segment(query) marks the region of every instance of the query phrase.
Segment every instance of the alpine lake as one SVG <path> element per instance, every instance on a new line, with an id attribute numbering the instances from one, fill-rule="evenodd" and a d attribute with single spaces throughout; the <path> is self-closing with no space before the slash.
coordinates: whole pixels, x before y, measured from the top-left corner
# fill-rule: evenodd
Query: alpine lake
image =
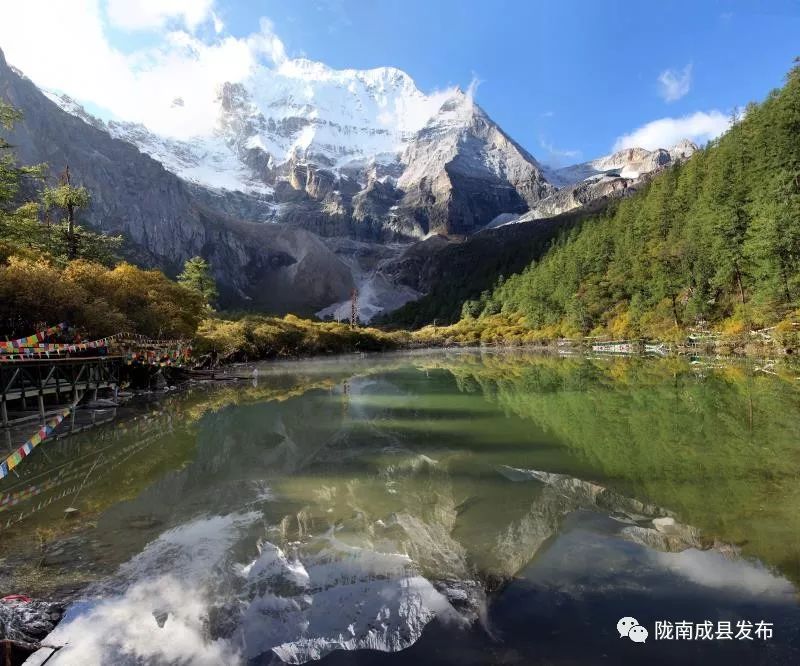
<path id="1" fill-rule="evenodd" d="M 0 488 L 0 593 L 69 601 L 67 615 L 44 643 L 61 646 L 47 666 L 98 664 L 371 664 L 799 664 L 800 646 L 800 379 L 789 366 L 716 359 L 560 356 L 514 351 L 441 350 L 264 364 L 237 368 L 240 381 L 201 384 L 122 407 L 114 420 L 41 445 Z M 633 617 L 646 634 L 620 636 L 619 619 Z"/>

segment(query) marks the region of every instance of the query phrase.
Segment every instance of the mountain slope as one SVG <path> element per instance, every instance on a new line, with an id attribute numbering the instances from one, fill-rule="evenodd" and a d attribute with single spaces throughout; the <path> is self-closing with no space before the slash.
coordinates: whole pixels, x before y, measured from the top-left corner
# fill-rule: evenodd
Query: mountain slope
<path id="1" fill-rule="evenodd" d="M 505 134 L 467 94 L 456 92 L 420 131 L 403 155 L 404 170 L 396 183 L 405 193 L 399 207 L 418 211 L 426 231 L 447 231 L 457 233 L 468 233 L 482 228 L 499 214 L 524 212 L 539 199 L 555 191 L 545 178 L 541 167 L 535 159 Z"/>
<path id="2" fill-rule="evenodd" d="M 313 234 L 280 225 L 250 224 L 229 218 L 217 208 L 214 196 L 200 197 L 189 185 L 129 143 L 114 138 L 107 132 L 65 112 L 44 96 L 33 83 L 8 66 L 0 51 L 0 95 L 23 113 L 23 118 L 8 135 L 21 163 L 49 163 L 51 179 L 68 164 L 75 178 L 89 189 L 92 196 L 91 206 L 80 216 L 92 227 L 107 233 L 122 233 L 128 257 L 143 265 L 159 266 L 174 276 L 188 256 L 202 255 L 210 259 L 220 284 L 223 304 L 249 303 L 282 312 L 286 306 L 275 303 L 283 299 L 299 312 L 310 312 L 345 297 L 353 285 L 349 269 Z"/>
<path id="3" fill-rule="evenodd" d="M 192 103 L 176 97 L 164 116 L 160 134 L 132 121 L 100 121 L 69 97 L 48 91 L 44 97 L 32 83 L 0 63 L 1 93 L 26 114 L 14 138 L 24 162 L 48 161 L 56 174 L 67 162 L 93 193 L 94 201 L 85 218 L 95 228 L 125 235 L 127 255 L 141 264 L 159 266 L 174 275 L 186 257 L 199 254 L 210 260 L 222 287 L 223 304 L 336 316 L 347 312 L 352 287 L 362 293 L 364 318 L 390 310 L 440 287 L 435 280 L 408 272 L 424 256 L 423 270 L 448 282 L 445 258 L 460 254 L 443 242 L 407 246 L 438 233 L 455 241 L 504 223 L 537 221 L 584 207 L 593 211 L 615 197 L 630 193 L 651 173 L 680 158 L 693 146 L 651 152 L 634 149 L 558 171 L 546 168 L 508 136 L 476 103 L 469 92 L 453 89 L 426 95 L 419 91 L 411 78 L 397 69 L 337 70 L 305 60 L 290 60 L 273 69 L 258 68 L 241 81 L 221 81 L 209 108 L 192 108 Z M 480 261 L 472 252 L 481 243 L 465 248 L 463 256 Z M 448 310 L 448 317 L 460 311 L 461 301 Z M 493 285 L 482 280 L 478 294 Z M 470 287 L 464 297 L 477 296 Z"/>
<path id="4" fill-rule="evenodd" d="M 547 255 L 483 299 L 483 311 L 524 315 L 530 327 L 555 335 L 606 333 L 616 336 L 647 335 L 658 337 L 673 335 L 690 326 L 714 326 L 732 334 L 781 322 L 774 334 L 790 336 L 800 303 L 800 141 L 800 66 L 790 72 L 783 90 L 772 93 L 763 104 L 749 106 L 745 118 L 710 146 L 654 178 L 640 194 L 622 201 L 610 215 L 586 221 L 579 233 L 568 236 Z"/>
<path id="5" fill-rule="evenodd" d="M 161 162 L 175 174 L 194 183 L 216 189 L 236 189 L 257 194 L 269 193 L 263 182 L 273 179 L 282 165 L 307 161 L 338 172 L 343 167 L 372 160 L 392 162 L 401 153 L 405 145 L 444 101 L 448 92 L 426 96 L 418 90 L 408 75 L 392 67 L 369 70 L 334 70 L 322 64 L 303 59 L 286 61 L 275 69 L 259 67 L 241 82 L 218 81 L 218 93 L 208 108 L 194 108 L 179 98 L 175 99 L 162 120 L 161 132 L 154 132 L 137 123 L 112 121 L 106 125 L 90 116 L 70 97 L 50 93 L 52 99 L 68 111 L 106 128 L 114 137 L 126 140 Z M 198 126 L 197 116 L 213 118 L 213 122 Z M 203 169 L 207 163 L 217 163 L 221 169 Z M 247 175 L 237 180 L 236 172 Z"/>
<path id="6" fill-rule="evenodd" d="M 89 114 L 71 98 L 48 91 L 48 97 L 66 111 L 118 139 L 131 143 L 182 179 L 227 198 L 234 192 L 239 193 L 234 214 L 263 221 L 284 221 L 322 234 L 380 240 L 395 237 L 418 238 L 434 232 L 463 234 L 480 228 L 502 212 L 525 212 L 531 203 L 553 191 L 537 161 L 508 137 L 472 100 L 471 95 L 456 89 L 424 95 L 409 76 L 397 69 L 336 70 L 303 59 L 286 61 L 274 69 L 259 67 L 241 82 L 220 81 L 218 96 L 202 115 L 215 118 L 209 126 L 190 136 L 176 128 L 172 135 L 156 133 L 137 123 L 112 121 L 105 123 Z M 164 125 L 175 128 L 198 125 L 188 120 L 198 111 L 177 98 L 165 113 Z"/>
<path id="7" fill-rule="evenodd" d="M 394 283 L 407 286 L 425 295 L 380 318 L 382 322 L 394 326 L 417 328 L 435 322 L 441 325 L 457 321 L 461 315 L 463 303 L 471 299 L 480 299 L 482 294 L 488 296 L 502 277 L 516 274 L 544 255 L 559 236 L 578 224 L 589 214 L 589 210 L 577 210 L 552 218 L 539 221 L 535 224 L 513 224 L 476 233 L 461 242 L 446 242 L 443 238 L 436 236 L 411 246 L 395 260 L 384 264 L 382 270 Z"/>
<path id="8" fill-rule="evenodd" d="M 572 185 L 593 177 L 615 175 L 623 178 L 634 179 L 661 169 L 677 161 L 689 158 L 698 148 L 695 144 L 685 139 L 669 149 L 659 148 L 651 151 L 641 148 L 627 148 L 605 156 L 586 162 L 548 171 L 547 176 L 553 183 L 560 187 Z"/>
<path id="9" fill-rule="evenodd" d="M 192 185 L 201 198 L 230 215 L 251 220 L 284 222 L 326 236 L 341 236 L 370 241 L 421 239 L 432 232 L 460 236 L 511 220 L 532 221 L 626 193 L 641 177 L 689 155 L 695 147 L 687 142 L 668 150 L 649 151 L 635 148 L 564 169 L 545 168 L 518 145 L 474 102 L 472 94 L 455 88 L 424 95 L 405 72 L 387 67 L 365 70 L 337 70 L 307 59 L 293 59 L 272 67 L 257 65 L 238 80 L 216 80 L 217 94 L 204 102 L 176 98 L 159 114 L 159 134 L 133 122 L 101 122 L 68 97 L 47 93 L 61 108 L 115 137 L 133 144 Z"/>
<path id="10" fill-rule="evenodd" d="M 545 169 L 545 177 L 555 186 L 548 195 L 533 203 L 527 212 L 521 215 L 502 217 L 492 221 L 490 228 L 511 223 L 524 223 L 555 216 L 576 209 L 599 205 L 606 201 L 633 193 L 654 175 L 672 165 L 688 159 L 699 148 L 693 143 L 685 139 L 669 149 L 660 148 L 652 151 L 641 148 L 629 148 L 586 162 L 558 169 Z"/>

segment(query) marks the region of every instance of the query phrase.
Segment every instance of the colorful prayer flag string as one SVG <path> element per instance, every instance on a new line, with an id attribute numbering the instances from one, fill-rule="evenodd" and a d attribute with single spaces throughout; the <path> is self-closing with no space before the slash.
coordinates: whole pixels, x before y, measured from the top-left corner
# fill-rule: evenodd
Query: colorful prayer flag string
<path id="1" fill-rule="evenodd" d="M 51 434 L 55 429 L 72 410 L 72 407 L 67 407 L 59 412 L 36 432 L 28 441 L 15 451 L 4 461 L 0 462 L 0 479 L 5 477 L 27 456 L 31 453 L 33 449 Z"/>
<path id="2" fill-rule="evenodd" d="M 36 345 L 57 332 L 61 330 L 65 330 L 69 326 L 65 321 L 54 326 L 49 327 L 32 335 L 10 341 L 0 341 L 0 349 L 10 350 L 22 347 L 28 347 Z"/>

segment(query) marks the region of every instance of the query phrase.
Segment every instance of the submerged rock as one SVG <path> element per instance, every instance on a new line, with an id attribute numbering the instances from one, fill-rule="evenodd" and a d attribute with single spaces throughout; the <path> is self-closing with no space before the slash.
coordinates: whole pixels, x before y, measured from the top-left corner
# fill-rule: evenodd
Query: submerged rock
<path id="1" fill-rule="evenodd" d="M 29 599 L 20 595 L 0 599 L 0 640 L 6 640 L 30 646 L 32 651 L 38 647 L 39 642 L 45 638 L 55 627 L 64 615 L 64 608 L 61 604 Z"/>

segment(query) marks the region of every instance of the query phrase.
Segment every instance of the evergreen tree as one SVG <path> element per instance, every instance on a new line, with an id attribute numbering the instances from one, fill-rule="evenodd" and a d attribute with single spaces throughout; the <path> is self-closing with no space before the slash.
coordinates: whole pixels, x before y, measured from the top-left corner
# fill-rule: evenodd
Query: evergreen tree
<path id="1" fill-rule="evenodd" d="M 45 244 L 49 253 L 58 261 L 62 263 L 80 259 L 84 259 L 108 265 L 112 264 L 123 240 L 121 236 L 110 236 L 100 233 L 95 233 L 76 223 L 76 210 L 88 208 L 91 200 L 90 194 L 85 187 L 73 185 L 70 170 L 68 165 L 59 178 L 59 185 L 45 189 L 42 195 L 45 211 L 55 210 L 61 211 L 64 217 L 54 224 L 46 224 L 44 232 L 46 239 Z"/>
<path id="2" fill-rule="evenodd" d="M 12 145 L 4 138 L 0 136 L 0 244 L 3 254 L 8 254 L 19 248 L 40 248 L 42 241 L 41 230 L 38 223 L 38 205 L 34 203 L 21 203 L 18 199 L 22 183 L 26 178 L 37 179 L 42 177 L 45 169 L 44 165 L 26 166 L 17 166 Z M 21 119 L 21 115 L 16 109 L 0 100 L 0 129 L 10 130 L 17 121 Z"/>
<path id="3" fill-rule="evenodd" d="M 43 200 L 46 210 L 59 209 L 66 213 L 66 235 L 66 255 L 68 260 L 73 260 L 77 258 L 79 245 L 75 222 L 75 210 L 88 207 L 90 200 L 89 192 L 82 186 L 77 187 L 72 185 L 69 166 L 66 166 L 64 171 L 59 178 L 59 185 L 54 188 L 46 188 L 43 194 Z"/>
<path id="4" fill-rule="evenodd" d="M 567 230 L 543 257 L 481 298 L 484 317 L 500 310 L 507 315 L 522 314 L 531 328 L 546 331 L 550 335 L 601 334 L 666 336 L 702 321 L 733 332 L 800 317 L 800 88 L 800 65 L 790 71 L 783 89 L 771 93 L 762 104 L 750 104 L 742 115 L 736 110 L 730 130 L 682 164 L 665 170 L 632 197 L 613 203 L 604 215 L 589 218 L 577 229 Z M 475 309 L 471 303 L 466 310 L 474 317 Z"/>
<path id="5" fill-rule="evenodd" d="M 200 256 L 196 256 L 185 261 L 183 272 L 178 277 L 178 281 L 201 295 L 205 301 L 208 307 L 211 307 L 218 297 L 218 292 L 216 283 L 211 273 L 210 264 Z"/>

